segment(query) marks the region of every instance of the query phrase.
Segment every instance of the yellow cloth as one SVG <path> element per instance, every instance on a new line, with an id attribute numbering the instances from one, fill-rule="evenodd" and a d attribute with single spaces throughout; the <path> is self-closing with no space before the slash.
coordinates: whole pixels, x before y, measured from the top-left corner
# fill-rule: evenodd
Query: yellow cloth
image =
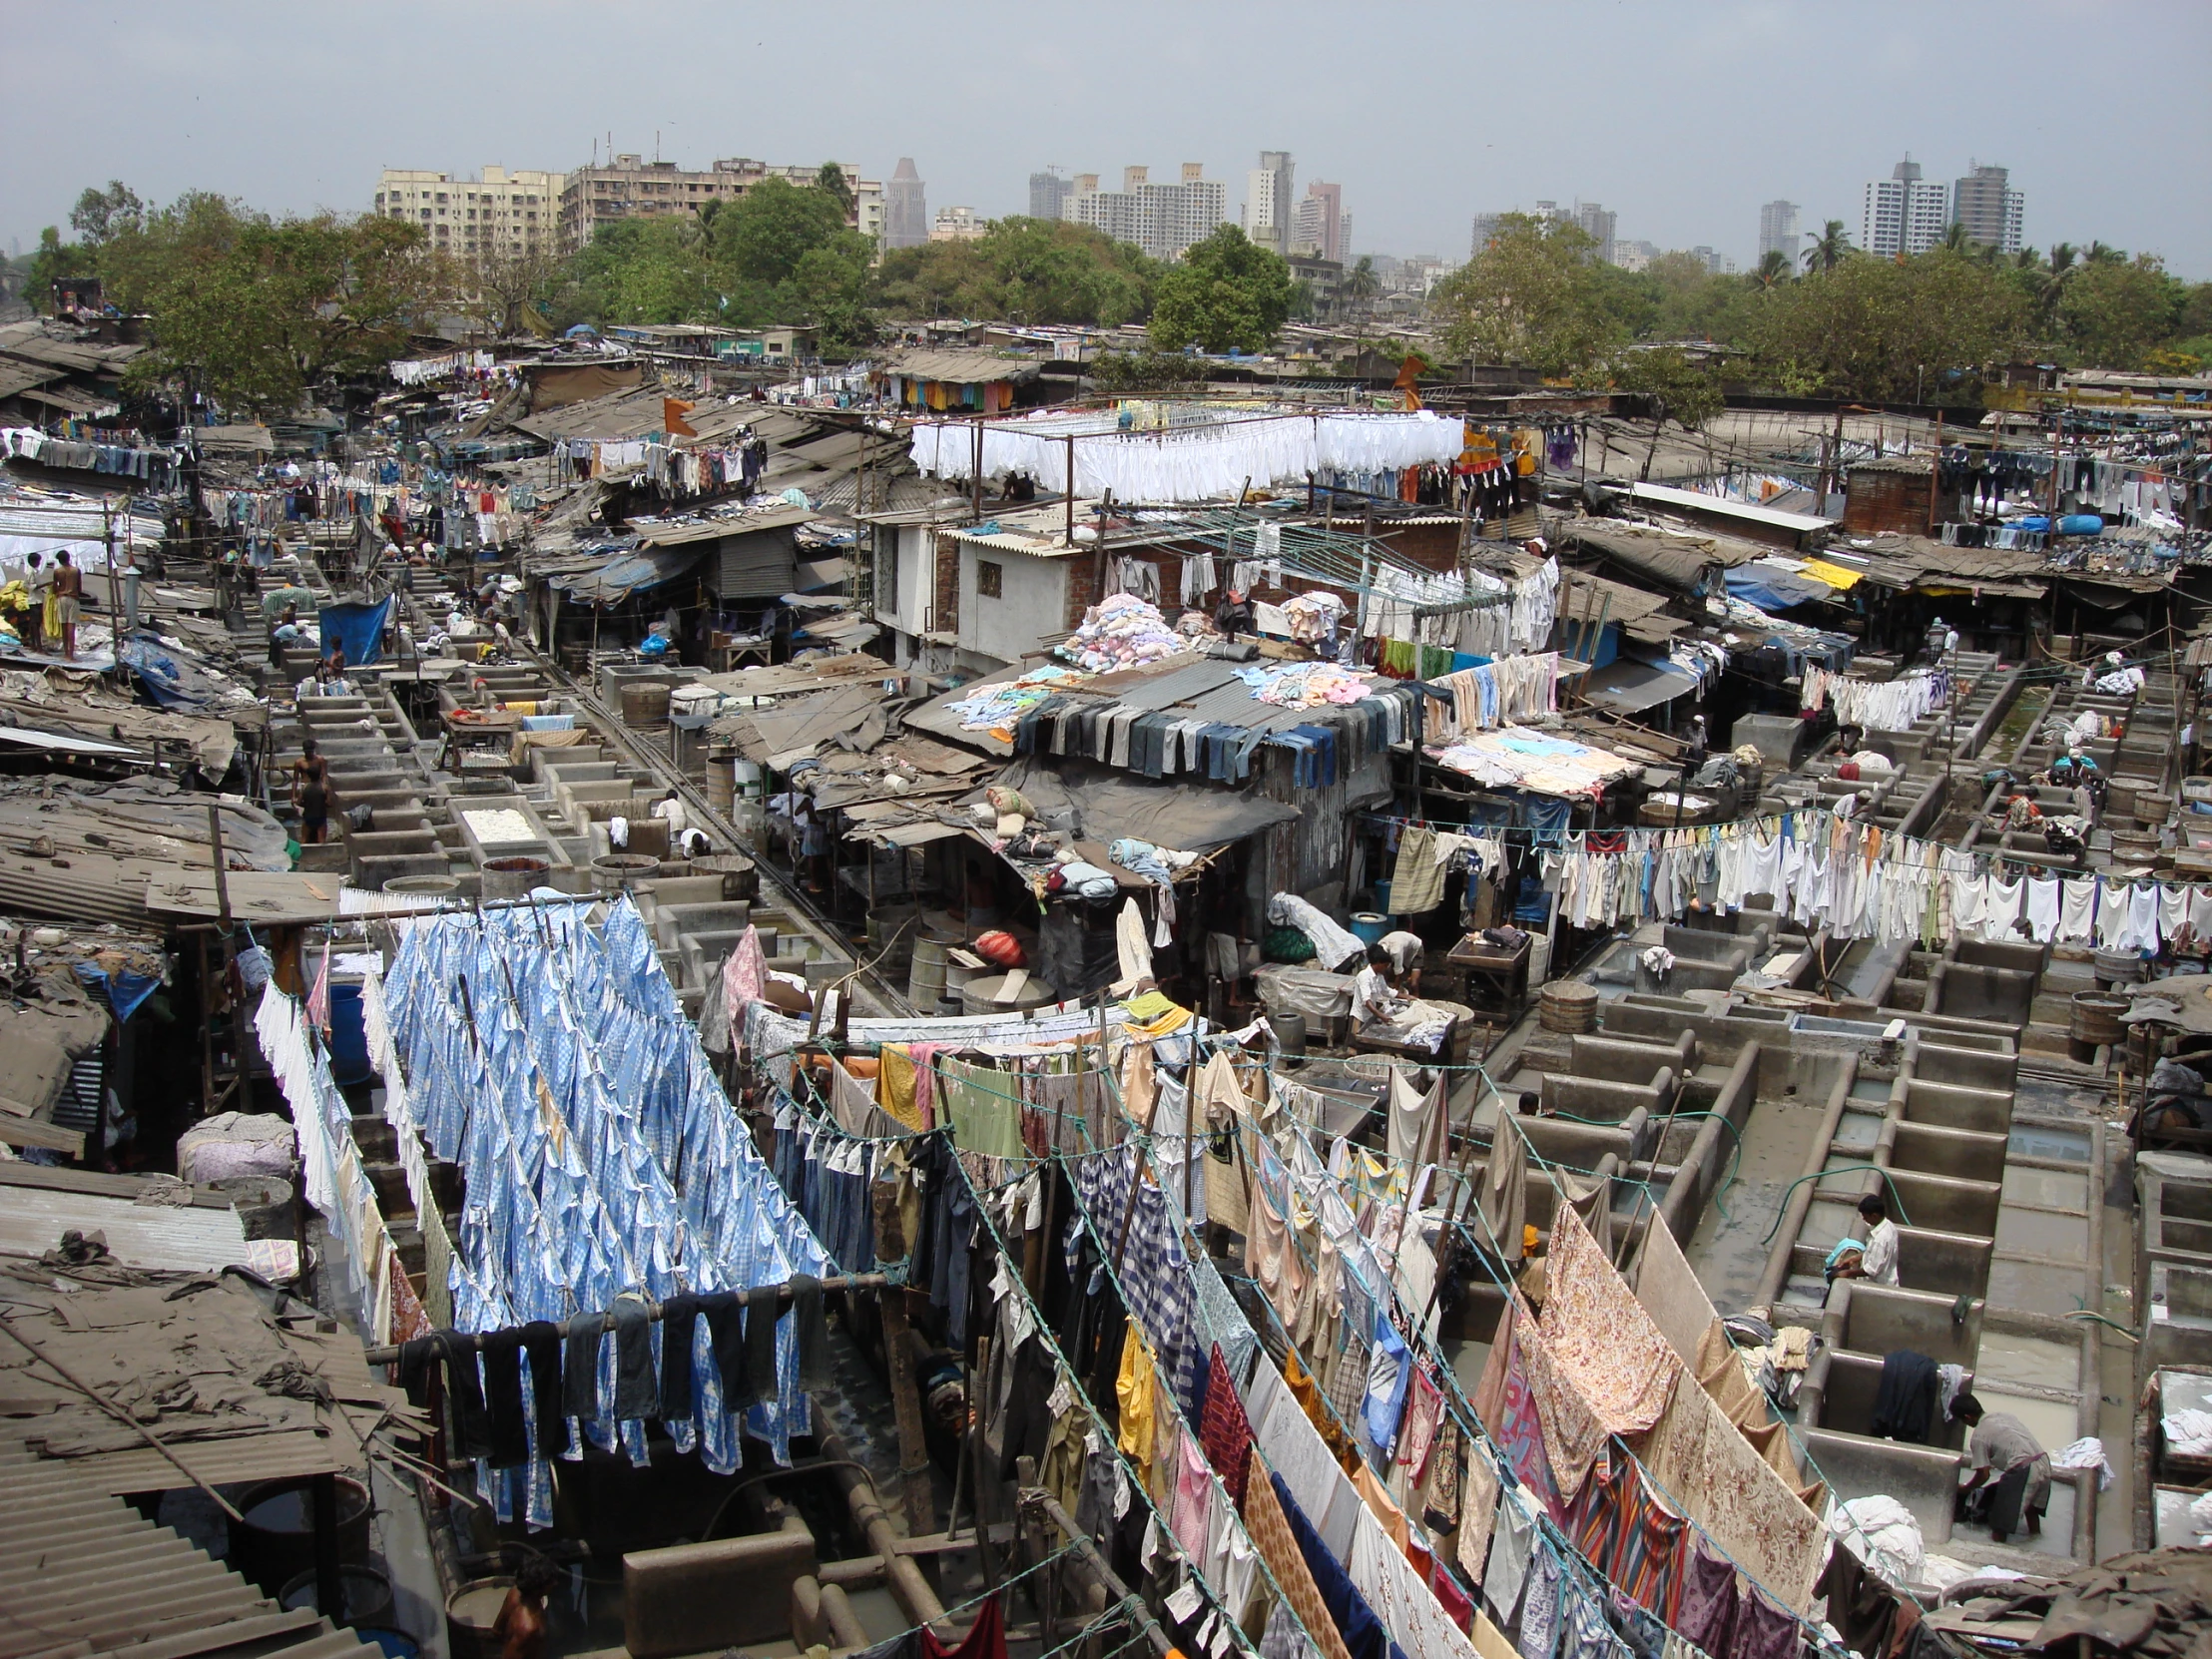
<path id="1" fill-rule="evenodd" d="M 508 712 L 527 717 L 534 717 L 540 712 L 537 700 L 507 701 L 502 707 Z"/>
<path id="2" fill-rule="evenodd" d="M 1156 1036 L 1168 1034 L 1180 1028 L 1193 1018 L 1192 1011 L 1175 1003 L 1162 992 L 1156 989 L 1131 999 L 1124 1004 L 1126 1022 L 1148 1034 Z"/>
<path id="3" fill-rule="evenodd" d="M 1116 1391 L 1119 1413 L 1117 1448 L 1137 1461 L 1140 1475 L 1149 1486 L 1149 1470 L 1155 1455 L 1156 1371 L 1153 1356 L 1133 1318 L 1128 1323 Z"/>
<path id="4" fill-rule="evenodd" d="M 1521 1659 L 1517 1649 L 1485 1612 L 1477 1607 L 1471 1644 L 1478 1659 Z"/>
<path id="5" fill-rule="evenodd" d="M 1819 559 L 1804 560 L 1802 574 L 1825 583 L 1839 590 L 1848 590 L 1863 579 L 1864 573 L 1844 566 Z"/>
<path id="6" fill-rule="evenodd" d="M 886 1113 L 910 1130 L 920 1132 L 923 1128 L 916 1098 L 916 1067 L 909 1050 L 903 1045 L 883 1044 L 880 1050 L 880 1064 L 877 1076 L 876 1103 Z"/>
<path id="7" fill-rule="evenodd" d="M 49 642 L 60 639 L 62 625 L 58 595 L 50 588 L 44 596 L 42 616 L 42 623 L 45 637 Z"/>

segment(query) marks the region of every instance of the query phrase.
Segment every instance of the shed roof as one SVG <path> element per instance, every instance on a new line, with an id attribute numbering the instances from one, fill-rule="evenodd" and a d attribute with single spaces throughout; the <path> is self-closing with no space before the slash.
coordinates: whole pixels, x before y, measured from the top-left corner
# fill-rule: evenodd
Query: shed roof
<path id="1" fill-rule="evenodd" d="M 1840 522 L 1837 518 L 1793 513 L 1675 487 L 1638 481 L 1631 486 L 1631 493 L 1638 499 L 1677 510 L 1717 514 L 1807 534 L 1826 529 Z"/>
<path id="2" fill-rule="evenodd" d="M 1044 359 L 1007 357 L 990 351 L 940 348 L 909 351 L 887 360 L 881 366 L 881 373 L 954 383 L 1023 382 L 1036 378 L 1043 367 Z"/>

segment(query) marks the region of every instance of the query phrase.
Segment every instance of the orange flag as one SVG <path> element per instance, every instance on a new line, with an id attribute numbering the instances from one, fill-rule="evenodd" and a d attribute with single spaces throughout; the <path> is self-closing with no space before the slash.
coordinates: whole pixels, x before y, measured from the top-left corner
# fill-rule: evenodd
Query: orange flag
<path id="1" fill-rule="evenodd" d="M 695 406 L 694 402 L 664 397 L 664 428 L 672 436 L 699 436 L 698 432 L 684 418 Z"/>

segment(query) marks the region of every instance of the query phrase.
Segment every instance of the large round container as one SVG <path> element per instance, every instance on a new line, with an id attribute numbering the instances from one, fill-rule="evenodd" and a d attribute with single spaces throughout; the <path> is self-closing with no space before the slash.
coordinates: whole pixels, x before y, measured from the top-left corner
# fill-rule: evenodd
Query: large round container
<path id="1" fill-rule="evenodd" d="M 2069 1038 L 2072 1057 L 2085 1063 L 2092 1060 L 2097 1047 L 2117 1046 L 2124 1040 L 2125 1028 L 2121 1021 L 2128 1007 L 2128 998 L 2101 992 L 2081 992 L 2071 996 Z"/>
<path id="2" fill-rule="evenodd" d="M 361 986 L 356 983 L 332 982 L 329 987 L 329 1018 L 328 1057 L 333 1081 L 342 1087 L 369 1082 L 375 1074 L 369 1057 L 366 1039 Z"/>
<path id="3" fill-rule="evenodd" d="M 971 1016 L 1024 1010 L 1051 1005 L 1058 1000 L 1057 991 L 1034 977 L 1028 979 L 1018 994 L 1010 1001 L 999 1001 L 998 993 L 1004 988 L 1007 975 L 1001 973 L 975 979 L 960 988 L 959 995 L 964 1013 Z"/>
<path id="4" fill-rule="evenodd" d="M 2093 953 L 2092 971 L 2101 986 L 2138 982 L 2144 978 L 2144 965 L 2141 956 L 2135 951 L 2113 950 L 2098 950 Z"/>
<path id="5" fill-rule="evenodd" d="M 663 683 L 647 683 L 626 684 L 622 691 L 622 710 L 625 725 L 634 729 L 652 729 L 668 725 L 670 710 L 670 687 Z"/>
<path id="6" fill-rule="evenodd" d="M 639 880 L 652 878 L 658 874 L 660 859 L 649 855 L 632 853 L 611 853 L 594 857 L 591 864 L 591 882 L 595 891 L 612 892 L 633 884 Z"/>
<path id="7" fill-rule="evenodd" d="M 706 764 L 706 792 L 709 809 L 727 818 L 735 798 L 735 763 L 730 751 L 711 751 Z"/>
<path id="8" fill-rule="evenodd" d="M 295 1575 L 283 1585 L 276 1599 L 285 1611 L 307 1608 L 328 1613 L 334 1623 L 349 1626 L 379 1626 L 389 1620 L 394 1606 L 390 1580 L 381 1568 L 359 1564 L 340 1565 L 338 1572 L 342 1609 L 333 1613 L 319 1606 L 313 1569 Z"/>
<path id="9" fill-rule="evenodd" d="M 2155 829 L 2164 825 L 2172 810 L 2173 798 L 2162 793 L 2150 792 L 2138 792 L 2134 804 L 2134 813 L 2137 824 L 2147 829 Z"/>
<path id="10" fill-rule="evenodd" d="M 288 1239 L 294 1235 L 294 1188 L 291 1182 L 268 1175 L 250 1175 L 224 1178 L 207 1184 L 217 1193 L 231 1202 L 239 1215 L 248 1240 Z"/>
<path id="11" fill-rule="evenodd" d="M 1582 1033 L 1594 1030 L 1597 996 L 1594 986 L 1576 980 L 1563 980 L 1545 984 L 1539 995 L 1539 1023 L 1542 1029 L 1562 1033 Z"/>
<path id="12" fill-rule="evenodd" d="M 515 1579 L 503 1575 L 470 1580 L 453 1590 L 446 1599 L 446 1620 L 449 1651 L 453 1659 L 499 1659 L 504 1644 L 493 1635 L 493 1627 Z"/>
<path id="13" fill-rule="evenodd" d="M 413 875 L 390 878 L 385 882 L 382 890 L 397 894 L 443 898 L 449 898 L 456 892 L 460 884 L 459 879 L 449 875 Z"/>
<path id="14" fill-rule="evenodd" d="M 1307 1021 L 1303 1014 L 1293 1012 L 1268 1015 L 1268 1022 L 1275 1037 L 1281 1060 L 1289 1064 L 1302 1064 L 1306 1054 L 1308 1037 Z"/>
<path id="15" fill-rule="evenodd" d="M 291 1477 L 252 1484 L 235 1502 L 243 1518 L 231 1525 L 234 1566 L 269 1593 L 275 1595 L 298 1574 L 313 1567 L 313 1503 L 309 1479 Z M 371 1499 L 361 1483 L 341 1475 L 336 1477 L 337 1551 L 341 1564 L 366 1559 L 370 1547 Z"/>
<path id="16" fill-rule="evenodd" d="M 924 937 L 914 940 L 908 977 L 907 1000 L 911 1007 L 922 1008 L 934 1005 L 945 992 L 946 945 L 937 938 Z"/>
<path id="17" fill-rule="evenodd" d="M 1364 943 L 1371 945 L 1378 943 L 1388 929 L 1389 918 L 1384 912 L 1354 912 L 1351 919 L 1351 932 Z"/>
<path id="18" fill-rule="evenodd" d="M 550 866 L 546 859 L 518 855 L 485 860 L 481 870 L 481 898 L 486 901 L 523 898 L 544 882 Z"/>

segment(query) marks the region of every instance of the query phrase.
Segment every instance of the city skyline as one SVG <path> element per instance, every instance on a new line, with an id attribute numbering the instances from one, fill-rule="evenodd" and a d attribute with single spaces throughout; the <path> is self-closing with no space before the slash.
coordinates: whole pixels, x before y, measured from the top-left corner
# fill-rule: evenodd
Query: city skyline
<path id="1" fill-rule="evenodd" d="M 129 4 L 102 61 L 110 118 L 87 129 L 66 99 L 85 48 L 66 13 L 8 3 L 18 93 L 0 108 L 0 127 L 26 161 L 0 182 L 0 235 L 31 247 L 44 225 L 64 226 L 79 191 L 119 178 L 155 202 L 208 189 L 273 212 L 367 211 L 383 168 L 469 173 L 487 156 L 511 170 L 575 171 L 610 149 L 709 167 L 716 156 L 753 155 L 795 166 L 836 155 L 883 181 L 910 154 L 932 197 L 992 218 L 1025 211 L 1030 171 L 1118 166 L 1149 155 L 1158 176 L 1197 158 L 1234 199 L 1263 144 L 1297 158 L 1293 215 L 1308 178 L 1340 182 L 1359 223 L 1358 253 L 1462 252 L 1470 216 L 1513 202 L 1595 200 L 1618 215 L 1617 237 L 1667 247 L 1713 246 L 1748 270 L 1757 262 L 1757 208 L 1778 198 L 1801 204 L 1801 236 L 1841 218 L 1859 241 L 1866 188 L 1909 152 L 1944 187 L 1994 158 L 2031 200 L 2022 239 L 2035 247 L 2092 241 L 2162 256 L 2183 276 L 2212 276 L 2212 191 L 2189 169 L 2173 180 L 2118 155 L 2212 153 L 2212 108 L 2187 68 L 2212 58 L 2212 8 L 2143 0 L 2123 7 L 2140 28 L 2081 31 L 2071 47 L 2079 74 L 2127 80 L 2136 120 L 2124 135 L 2087 131 L 2034 101 L 1942 100 L 1927 89 L 1962 60 L 1999 77 L 2025 65 L 2038 31 L 2072 32 L 2063 0 L 1963 1 L 1935 15 L 1875 0 L 1844 30 L 1765 0 L 1727 0 L 1666 18 L 1564 1 L 1554 20 L 1584 43 L 1577 79 L 1609 119 L 1574 133 L 1479 132 L 1453 163 L 1423 163 L 1412 132 L 1294 111 L 1255 82 L 1203 99 L 1167 95 L 1180 76 L 1249 51 L 1250 36 L 1231 16 L 1137 0 L 1110 38 L 1059 46 L 1032 11 L 982 0 L 967 45 L 951 48 L 918 19 L 850 0 L 838 10 L 858 48 L 838 64 L 839 96 L 770 71 L 782 50 L 774 12 L 746 0 L 712 9 L 670 0 L 666 22 L 692 46 L 643 84 L 608 85 L 595 52 L 573 50 L 599 13 L 547 0 L 542 28 L 518 31 L 509 12 L 395 0 L 383 27 L 359 35 L 305 27 L 264 0 L 186 12 Z M 1430 47 L 1408 64 L 1348 69 L 1348 96 L 1385 95 L 1414 108 L 1459 96 L 1447 67 L 1474 58 L 1515 15 L 1478 2 L 1426 20 Z M 425 100 L 395 123 L 387 92 L 416 72 L 406 41 L 430 29 L 456 54 L 529 79 L 531 99 Z M 978 97 L 1004 97 L 1026 131 L 1010 144 L 1002 122 L 916 131 L 916 72 Z M 1802 87 L 1772 67 L 1811 55 L 1856 95 L 1849 142 L 1805 114 Z M 1070 100 L 1055 93 L 1080 56 L 1083 73 L 1134 87 L 1117 101 Z M 1285 29 L 1321 26 L 1327 16 L 1303 0 L 1286 0 Z M 718 77 L 730 62 L 745 62 L 746 97 L 735 109 Z M 1710 98 L 1698 121 L 1683 122 L 1675 100 L 1686 86 Z M 2146 31 L 2164 44 L 2147 58 L 2122 44 Z M 257 87 L 249 100 L 219 90 L 232 81 Z"/>

